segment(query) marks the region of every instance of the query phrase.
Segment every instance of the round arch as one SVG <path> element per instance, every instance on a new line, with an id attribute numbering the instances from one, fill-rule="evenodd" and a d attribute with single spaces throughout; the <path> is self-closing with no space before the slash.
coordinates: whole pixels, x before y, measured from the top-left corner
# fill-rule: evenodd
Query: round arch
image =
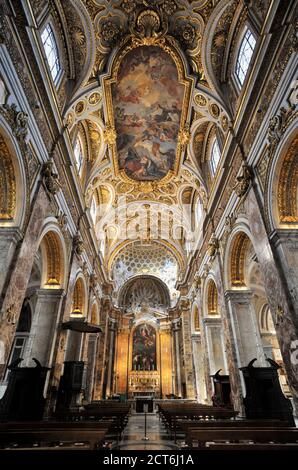
<path id="1" fill-rule="evenodd" d="M 193 333 L 199 333 L 200 331 L 200 318 L 199 307 L 197 303 L 194 303 L 192 309 L 192 322 L 191 324 Z"/>
<path id="2" fill-rule="evenodd" d="M 120 288 L 118 296 L 118 306 L 125 306 L 125 300 L 128 293 L 131 288 L 132 288 L 136 281 L 140 279 L 145 280 L 152 280 L 156 286 L 160 293 L 160 299 L 162 303 L 163 303 L 165 307 L 170 307 L 171 303 L 169 290 L 166 284 L 160 279 L 156 277 L 151 275 L 147 275 L 141 276 L 138 275 L 131 278 Z"/>
<path id="3" fill-rule="evenodd" d="M 224 262 L 224 270 L 226 286 L 229 289 L 242 288 L 246 287 L 245 276 L 245 258 L 250 245 L 251 244 L 255 252 L 252 236 L 246 221 L 247 220 L 238 223 L 233 229 L 227 241 Z"/>
<path id="4" fill-rule="evenodd" d="M 77 277 L 74 286 L 72 298 L 72 302 L 70 316 L 73 317 L 85 317 L 87 313 L 87 289 L 86 282 L 81 272 Z"/>
<path id="5" fill-rule="evenodd" d="M 0 122 L 0 220 L 1 226 L 7 226 L 11 227 L 15 226 L 22 227 L 25 218 L 27 202 L 26 171 L 24 164 L 24 159 L 18 146 L 6 125 L 1 119 Z"/>
<path id="6" fill-rule="evenodd" d="M 204 291 L 204 306 L 205 316 L 221 315 L 220 314 L 219 309 L 218 290 L 214 279 L 210 275 L 206 280 Z"/>
<path id="7" fill-rule="evenodd" d="M 271 167 L 269 178 L 268 190 L 266 195 L 269 217 L 272 228 L 285 227 L 298 228 L 298 155 L 297 151 L 298 143 L 298 135 L 297 128 L 291 128 L 283 140 L 279 145 L 276 151 L 274 162 Z"/>
<path id="8" fill-rule="evenodd" d="M 43 268 L 41 285 L 43 288 L 60 289 L 65 287 L 66 279 L 66 270 L 67 262 L 66 249 L 64 239 L 58 227 L 51 224 L 45 227 L 41 235 L 39 245 L 41 249 L 43 260 Z"/>
<path id="9" fill-rule="evenodd" d="M 100 321 L 100 319 L 98 303 L 95 299 L 91 307 L 91 309 L 90 320 L 92 324 L 99 325 Z"/>

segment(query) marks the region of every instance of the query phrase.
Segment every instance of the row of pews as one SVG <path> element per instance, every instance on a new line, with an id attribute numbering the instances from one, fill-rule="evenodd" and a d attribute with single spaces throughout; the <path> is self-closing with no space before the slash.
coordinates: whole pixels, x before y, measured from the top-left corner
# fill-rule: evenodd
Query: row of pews
<path id="1" fill-rule="evenodd" d="M 218 450 L 265 450 L 274 449 L 276 450 L 292 448 L 298 450 L 298 429 L 294 427 L 290 427 L 286 421 L 262 419 L 237 419 L 237 413 L 233 410 L 194 403 L 180 404 L 175 401 L 175 403 L 158 403 L 158 410 L 159 416 L 165 425 L 172 437 L 177 441 L 177 435 L 183 436 L 184 445 L 191 448 Z"/>
<path id="2" fill-rule="evenodd" d="M 99 449 L 109 447 L 112 441 L 120 439 L 123 431 L 127 423 L 130 412 L 130 406 L 124 403 L 106 402 L 102 401 L 93 403 L 81 409 L 56 413 L 52 419 L 41 421 L 28 421 L 0 423 L 0 449 L 9 451 L 14 450 L 60 450 Z"/>

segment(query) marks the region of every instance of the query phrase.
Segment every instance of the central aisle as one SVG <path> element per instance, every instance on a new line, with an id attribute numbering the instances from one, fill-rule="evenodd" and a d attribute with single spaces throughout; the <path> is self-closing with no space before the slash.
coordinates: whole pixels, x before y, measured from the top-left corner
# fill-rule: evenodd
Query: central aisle
<path id="1" fill-rule="evenodd" d="M 144 425 L 145 419 L 144 413 L 133 413 L 130 417 L 122 438 L 119 444 L 116 448 L 122 450 L 165 450 L 176 449 L 179 447 L 171 440 L 170 440 L 166 430 L 159 419 L 157 413 L 147 413 L 147 437 L 149 437 L 148 441 L 143 440 L 145 427 Z"/>

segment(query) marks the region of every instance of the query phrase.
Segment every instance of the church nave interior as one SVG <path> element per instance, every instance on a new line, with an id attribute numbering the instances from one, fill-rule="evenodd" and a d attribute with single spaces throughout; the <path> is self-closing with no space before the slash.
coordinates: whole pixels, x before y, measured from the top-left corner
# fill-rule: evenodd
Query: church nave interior
<path id="1" fill-rule="evenodd" d="M 297 419 L 298 399 L 298 230 L 297 0 L 22 0 L 1 0 L 0 27 L 0 453 L 37 447 L 53 453 L 59 449 L 117 450 L 204 448 L 230 451 L 298 449 Z M 143 442 L 145 411 L 150 439 Z"/>

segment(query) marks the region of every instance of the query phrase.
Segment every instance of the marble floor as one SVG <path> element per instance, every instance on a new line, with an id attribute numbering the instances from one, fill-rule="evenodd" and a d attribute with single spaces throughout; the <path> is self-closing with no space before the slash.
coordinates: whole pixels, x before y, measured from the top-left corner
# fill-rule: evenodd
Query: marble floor
<path id="1" fill-rule="evenodd" d="M 150 440 L 144 440 L 145 422 L 145 415 L 142 413 L 133 413 L 130 417 L 123 434 L 122 439 L 114 448 L 121 450 L 165 450 L 176 449 L 178 448 L 170 438 L 165 428 L 156 413 L 147 413 L 147 436 Z"/>

